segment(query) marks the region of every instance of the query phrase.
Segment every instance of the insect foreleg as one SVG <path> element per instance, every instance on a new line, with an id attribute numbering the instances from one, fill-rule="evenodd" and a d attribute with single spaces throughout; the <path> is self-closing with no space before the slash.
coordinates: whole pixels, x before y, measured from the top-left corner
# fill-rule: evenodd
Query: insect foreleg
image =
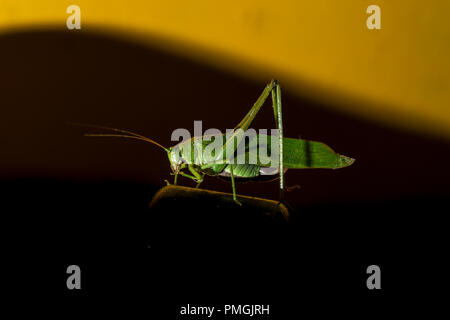
<path id="1" fill-rule="evenodd" d="M 204 172 L 202 175 L 202 179 L 199 181 L 198 182 L 195 188 L 199 188 L 199 187 L 204 180 L 204 174 L 205 176 Z"/>
<path id="2" fill-rule="evenodd" d="M 204 175 L 204 174 L 201 175 L 192 165 L 188 165 L 188 168 L 191 173 L 192 173 L 195 178 L 195 180 L 197 183 L 196 188 L 198 188 L 203 181 Z"/>
<path id="3" fill-rule="evenodd" d="M 177 180 L 177 176 L 180 175 L 182 176 L 190 179 L 197 183 L 196 188 L 198 188 L 203 181 L 204 177 L 204 174 L 200 174 L 192 165 L 188 165 L 188 167 L 189 171 L 193 174 L 189 174 L 182 171 L 178 171 L 178 172 L 173 174 L 175 175 L 174 181 L 174 185 L 176 185 Z"/>
<path id="4" fill-rule="evenodd" d="M 180 171 L 178 174 L 182 176 L 190 179 L 196 182 L 197 182 L 197 178 L 194 176 Z"/>

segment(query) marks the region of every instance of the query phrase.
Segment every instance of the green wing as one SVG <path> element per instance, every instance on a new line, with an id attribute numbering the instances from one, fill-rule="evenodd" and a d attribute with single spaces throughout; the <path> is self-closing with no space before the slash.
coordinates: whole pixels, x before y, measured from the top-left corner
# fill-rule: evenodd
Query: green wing
<path id="1" fill-rule="evenodd" d="M 350 165 L 354 162 L 354 159 L 337 153 L 324 143 L 302 139 L 286 138 L 283 139 L 283 147 L 284 159 L 283 163 L 285 168 L 296 169 L 319 168 L 327 168 L 334 169 L 346 167 Z M 262 152 L 263 156 L 265 154 L 269 155 L 269 157 L 262 156 L 258 149 L 258 165 L 265 167 L 271 167 L 270 161 L 271 149 L 270 139 L 272 138 L 276 140 L 279 137 L 274 137 L 262 135 L 257 135 L 258 143 L 256 143 L 256 136 L 247 140 L 245 150 L 247 159 L 249 159 L 250 152 L 255 152 L 255 147 L 257 144 L 259 148 L 267 148 L 267 152 Z"/>
<path id="2" fill-rule="evenodd" d="M 283 138 L 284 156 L 284 167 L 292 169 L 323 168 L 327 168 L 334 169 L 346 167 L 353 163 L 354 159 L 337 153 L 324 143 L 309 140 L 289 138 Z M 277 167 L 277 165 L 271 165 L 271 139 L 277 141 L 278 137 L 267 135 L 252 135 L 243 139 L 241 143 L 245 143 L 244 148 L 239 148 L 236 150 L 235 157 L 243 159 L 245 164 L 253 164 L 264 167 Z M 212 166 L 215 162 L 210 160 L 214 157 L 205 156 L 202 163 L 208 166 Z M 212 142 L 203 140 L 203 149 Z M 226 136 L 223 136 L 223 142 Z M 230 164 L 230 161 L 225 162 Z"/>
<path id="3" fill-rule="evenodd" d="M 283 148 L 284 146 L 284 159 L 283 163 L 286 168 L 330 168 L 334 169 L 346 167 L 350 165 L 354 162 L 354 159 L 334 152 L 330 147 L 323 143 L 314 141 L 300 139 L 284 138 Z"/>

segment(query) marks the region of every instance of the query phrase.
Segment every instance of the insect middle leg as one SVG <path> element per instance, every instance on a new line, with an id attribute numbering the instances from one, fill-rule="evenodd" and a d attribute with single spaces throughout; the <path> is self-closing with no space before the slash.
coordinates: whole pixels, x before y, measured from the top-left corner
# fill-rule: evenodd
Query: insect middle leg
<path id="1" fill-rule="evenodd" d="M 234 165 L 231 164 L 230 167 L 230 173 L 232 185 L 233 197 L 234 202 L 241 206 L 243 205 L 237 200 L 236 191 L 234 175 L 233 169 Z"/>

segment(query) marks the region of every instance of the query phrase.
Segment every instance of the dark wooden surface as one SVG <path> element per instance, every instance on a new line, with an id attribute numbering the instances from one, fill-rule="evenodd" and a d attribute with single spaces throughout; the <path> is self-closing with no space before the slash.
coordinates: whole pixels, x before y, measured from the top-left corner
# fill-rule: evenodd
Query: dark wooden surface
<path id="1" fill-rule="evenodd" d="M 283 246 L 281 233 L 287 231 L 289 223 L 289 213 L 286 207 L 276 201 L 246 196 L 237 196 L 242 205 L 242 207 L 233 201 L 232 194 L 207 190 L 170 185 L 163 188 L 156 193 L 150 205 L 149 215 L 151 232 L 153 236 L 152 245 L 158 247 L 174 246 L 178 248 L 189 246 L 199 249 L 207 247 L 225 247 L 229 249 L 234 247 L 245 248 L 251 247 L 255 249 L 271 246 Z"/>

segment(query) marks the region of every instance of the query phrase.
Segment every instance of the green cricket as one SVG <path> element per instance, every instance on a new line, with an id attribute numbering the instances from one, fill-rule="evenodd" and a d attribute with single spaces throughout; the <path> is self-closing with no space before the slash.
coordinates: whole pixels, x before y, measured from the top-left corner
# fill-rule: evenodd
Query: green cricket
<path id="1" fill-rule="evenodd" d="M 253 179 L 263 176 L 279 176 L 280 202 L 283 202 L 285 189 L 284 174 L 289 169 L 304 169 L 317 168 L 336 169 L 349 166 L 354 162 L 352 158 L 336 153 L 324 143 L 302 139 L 286 138 L 283 135 L 282 106 L 281 99 L 281 87 L 275 79 L 268 83 L 259 97 L 250 110 L 234 129 L 233 134 L 217 136 L 213 139 L 206 135 L 194 137 L 186 141 L 182 141 L 173 147 L 167 148 L 152 139 L 130 131 L 101 126 L 90 126 L 102 129 L 111 130 L 119 133 L 115 134 L 104 133 L 86 134 L 86 136 L 109 137 L 118 137 L 136 139 L 151 143 L 166 151 L 174 177 L 173 184 L 177 185 L 179 175 L 194 180 L 197 189 L 204 180 L 205 175 L 210 176 L 229 177 L 231 181 L 233 199 L 237 204 L 241 205 L 237 198 L 235 179 Z M 274 137 L 269 135 L 265 136 L 260 134 L 245 140 L 245 133 L 267 99 L 271 95 L 272 104 L 278 135 Z M 259 154 L 256 161 L 249 161 L 251 151 L 259 148 L 265 148 L 266 153 L 276 151 L 277 159 L 263 156 Z M 236 162 L 236 152 L 244 153 L 244 162 Z M 219 146 L 212 152 L 204 152 L 213 143 Z M 277 150 L 272 150 L 274 144 L 264 143 L 268 141 L 277 141 L 276 146 Z"/>

